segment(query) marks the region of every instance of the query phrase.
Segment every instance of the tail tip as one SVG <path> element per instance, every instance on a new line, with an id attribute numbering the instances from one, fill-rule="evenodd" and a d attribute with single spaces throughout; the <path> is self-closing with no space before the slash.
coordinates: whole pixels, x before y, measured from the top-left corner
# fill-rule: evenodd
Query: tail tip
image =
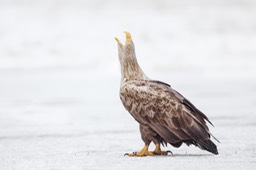
<path id="1" fill-rule="evenodd" d="M 212 152 L 213 154 L 218 155 L 219 154 L 217 148 L 216 150 Z"/>

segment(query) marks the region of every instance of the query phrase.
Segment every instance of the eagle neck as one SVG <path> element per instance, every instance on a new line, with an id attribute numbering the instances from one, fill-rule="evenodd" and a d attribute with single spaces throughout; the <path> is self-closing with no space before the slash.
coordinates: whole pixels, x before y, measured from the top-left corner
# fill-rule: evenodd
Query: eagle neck
<path id="1" fill-rule="evenodd" d="M 128 57 L 124 59 L 121 65 L 122 80 L 126 79 L 127 80 L 145 79 L 146 77 L 144 73 L 138 63 L 136 57 Z"/>

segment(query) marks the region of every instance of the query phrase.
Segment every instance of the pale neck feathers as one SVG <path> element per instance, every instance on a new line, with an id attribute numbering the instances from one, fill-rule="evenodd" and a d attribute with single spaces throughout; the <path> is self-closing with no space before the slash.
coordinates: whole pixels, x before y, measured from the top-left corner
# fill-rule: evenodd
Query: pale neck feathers
<path id="1" fill-rule="evenodd" d="M 121 62 L 121 70 L 122 80 L 132 80 L 143 79 L 147 79 L 147 77 L 142 70 L 139 65 L 136 58 L 135 54 L 131 56 L 130 55 L 123 58 Z"/>

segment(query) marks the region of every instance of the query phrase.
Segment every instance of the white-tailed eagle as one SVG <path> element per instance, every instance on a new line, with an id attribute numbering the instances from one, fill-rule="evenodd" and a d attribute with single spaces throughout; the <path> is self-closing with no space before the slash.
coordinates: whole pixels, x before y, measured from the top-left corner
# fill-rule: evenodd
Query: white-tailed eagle
<path id="1" fill-rule="evenodd" d="M 135 53 L 135 48 L 130 33 L 126 32 L 126 40 L 125 45 L 121 43 L 117 37 L 116 39 L 118 46 L 118 54 L 121 67 L 121 75 L 120 98 L 125 108 L 134 118 L 140 125 L 141 137 L 145 144 L 145 145 L 141 151 L 125 154 L 129 156 L 140 156 L 167 155 L 169 151 L 162 151 L 159 144 L 166 145 L 168 143 L 175 147 L 179 147 L 184 143 L 188 145 L 192 144 L 204 150 L 206 150 L 214 154 L 219 154 L 216 145 L 211 141 L 210 137 L 212 136 L 206 123 L 206 121 L 212 124 L 207 117 L 188 100 L 175 90 L 168 84 L 163 82 L 150 79 L 144 74 L 137 61 Z M 155 150 L 151 152 L 148 149 L 149 145 L 152 141 L 156 146 Z"/>

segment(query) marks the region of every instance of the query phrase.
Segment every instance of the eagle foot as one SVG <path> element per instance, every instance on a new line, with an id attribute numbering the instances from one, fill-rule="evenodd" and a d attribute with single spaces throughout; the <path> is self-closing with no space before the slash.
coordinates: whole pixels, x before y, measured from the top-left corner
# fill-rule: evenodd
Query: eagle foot
<path id="1" fill-rule="evenodd" d="M 154 156 L 153 152 L 149 152 L 148 149 L 148 145 L 145 145 L 141 151 L 140 152 L 126 153 L 123 155 L 126 156 L 137 157 L 150 156 Z"/>
<path id="2" fill-rule="evenodd" d="M 151 152 L 144 152 L 146 153 L 140 152 L 134 152 L 132 153 L 125 153 L 124 156 L 138 157 L 149 156 L 153 156 L 155 155 Z"/>
<path id="3" fill-rule="evenodd" d="M 152 152 L 154 155 L 168 155 L 169 152 L 172 156 L 173 154 L 170 150 L 164 151 L 162 151 L 159 143 L 157 143 L 156 146 L 155 150 Z"/>

